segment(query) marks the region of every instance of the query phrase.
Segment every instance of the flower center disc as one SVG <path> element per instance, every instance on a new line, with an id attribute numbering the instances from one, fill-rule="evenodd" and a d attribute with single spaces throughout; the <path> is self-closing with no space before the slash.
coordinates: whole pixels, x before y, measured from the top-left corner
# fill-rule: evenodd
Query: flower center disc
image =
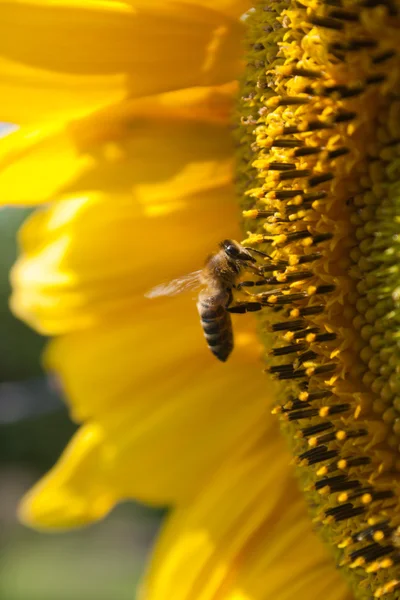
<path id="1" fill-rule="evenodd" d="M 268 371 L 283 383 L 281 402 L 275 409 L 294 452 L 301 482 L 315 521 L 325 540 L 334 548 L 336 560 L 350 579 L 357 598 L 400 597 L 400 544 L 395 531 L 400 524 L 399 502 L 400 484 L 400 330 L 400 3 L 396 0 L 284 0 L 275 2 L 260 2 L 247 16 L 247 64 L 238 106 L 238 186 L 248 238 L 245 243 L 270 254 L 264 261 L 265 284 L 252 298 L 266 307 L 261 312 L 261 331 L 268 353 Z"/>

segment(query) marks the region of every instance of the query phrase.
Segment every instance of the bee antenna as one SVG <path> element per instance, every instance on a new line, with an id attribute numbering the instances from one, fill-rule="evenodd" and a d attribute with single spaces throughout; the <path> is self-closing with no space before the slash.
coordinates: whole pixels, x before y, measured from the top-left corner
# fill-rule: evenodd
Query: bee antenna
<path id="1" fill-rule="evenodd" d="M 272 257 L 266 253 L 254 248 L 249 247 L 245 247 L 243 248 L 249 252 L 253 252 L 260 255 L 268 258 L 272 260 Z"/>

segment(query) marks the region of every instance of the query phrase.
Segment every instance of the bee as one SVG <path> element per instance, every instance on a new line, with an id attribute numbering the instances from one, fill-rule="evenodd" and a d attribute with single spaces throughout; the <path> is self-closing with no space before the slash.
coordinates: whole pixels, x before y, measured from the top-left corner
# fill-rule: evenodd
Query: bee
<path id="1" fill-rule="evenodd" d="M 176 279 L 167 284 L 158 285 L 147 293 L 145 297 L 152 298 L 167 295 L 175 295 L 185 290 L 200 286 L 204 286 L 199 294 L 197 304 L 201 324 L 208 347 L 217 359 L 223 362 L 227 360 L 233 349 L 234 343 L 232 323 L 229 308 L 233 300 L 233 289 L 237 287 L 238 278 L 246 268 L 258 272 L 254 264 L 256 260 L 250 252 L 254 252 L 268 256 L 259 251 L 246 248 L 234 240 L 226 239 L 219 244 L 220 250 L 208 257 L 203 269 L 190 274 L 184 277 Z"/>

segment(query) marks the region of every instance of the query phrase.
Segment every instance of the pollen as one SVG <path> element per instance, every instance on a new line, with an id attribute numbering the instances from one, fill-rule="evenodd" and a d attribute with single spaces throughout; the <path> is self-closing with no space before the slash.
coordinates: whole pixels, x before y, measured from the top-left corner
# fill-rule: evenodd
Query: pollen
<path id="1" fill-rule="evenodd" d="M 281 382 L 281 398 L 273 411 L 290 443 L 301 487 L 308 501 L 312 517 L 359 600 L 400 597 L 400 509 L 400 7 L 400 0 L 282 0 L 259 3 L 247 18 L 247 60 L 237 111 L 237 186 L 242 205 L 246 245 L 266 253 L 258 261 L 263 278 L 249 300 L 258 303 L 261 334 L 267 353 L 266 373 Z"/>

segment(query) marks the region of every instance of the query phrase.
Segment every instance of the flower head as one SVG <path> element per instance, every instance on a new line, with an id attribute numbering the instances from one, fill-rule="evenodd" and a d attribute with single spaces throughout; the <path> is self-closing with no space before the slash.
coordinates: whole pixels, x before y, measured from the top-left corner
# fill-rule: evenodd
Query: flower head
<path id="1" fill-rule="evenodd" d="M 397 170 L 398 20 L 396 3 L 347 0 L 331 2 L 282 0 L 252 7 L 240 0 L 124 1 L 21 1 L 0 5 L 0 22 L 26 38 L 5 37 L 0 68 L 4 72 L 2 118 L 22 124 L 19 130 L 0 141 L 0 189 L 8 202 L 44 204 L 21 228 L 21 255 L 12 273 L 14 311 L 40 331 L 53 336 L 44 361 L 65 390 L 72 416 L 82 425 L 54 469 L 25 497 L 20 514 L 27 523 L 44 528 L 79 526 L 101 518 L 119 501 L 132 498 L 173 507 L 142 591 L 146 600 L 305 598 L 345 599 L 349 592 L 314 533 L 289 469 L 290 459 L 269 409 L 274 402 L 289 440 L 314 521 L 360 599 L 395 594 L 398 587 L 396 529 L 398 451 L 397 396 Z M 246 316 L 235 319 L 236 350 L 225 366 L 218 363 L 206 350 L 191 296 L 149 301 L 144 296 L 151 287 L 198 268 L 222 238 L 238 238 L 232 171 L 234 149 L 232 128 L 237 148 L 236 180 L 245 220 L 246 244 L 269 255 L 257 260 L 260 292 L 235 292 L 235 299 L 260 309 L 261 337 L 268 350 L 268 371 L 279 381 L 274 385 L 261 373 L 260 346 Z M 231 119 L 244 37 L 248 49 L 233 129 Z"/>
<path id="2" fill-rule="evenodd" d="M 272 249 L 266 263 L 266 284 L 275 289 L 256 295 L 255 300 L 278 311 L 263 317 L 264 337 L 268 328 L 274 332 L 271 373 L 285 383 L 277 409 L 296 458 L 300 480 L 324 537 L 336 550 L 337 560 L 350 578 L 360 598 L 380 597 L 399 589 L 398 550 L 392 536 L 399 524 L 398 503 L 398 479 L 399 461 L 398 342 L 399 303 L 398 298 L 398 180 L 399 130 L 397 121 L 399 84 L 397 7 L 377 2 L 346 2 L 337 7 L 328 2 L 280 2 L 259 6 L 249 18 L 249 61 L 239 109 L 242 117 L 239 132 L 241 191 L 247 197 L 244 214 L 249 235 L 248 243 L 269 245 Z"/>

